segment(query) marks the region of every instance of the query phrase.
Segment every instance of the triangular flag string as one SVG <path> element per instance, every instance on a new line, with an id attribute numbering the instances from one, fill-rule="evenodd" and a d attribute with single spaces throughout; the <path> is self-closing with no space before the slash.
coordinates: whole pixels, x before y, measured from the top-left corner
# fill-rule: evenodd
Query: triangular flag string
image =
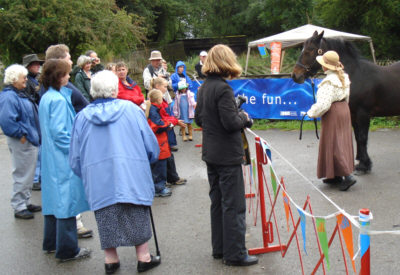
<path id="1" fill-rule="evenodd" d="M 316 225 L 317 229 L 318 237 L 320 241 L 321 247 L 323 251 L 324 255 L 327 265 L 328 270 L 330 269 L 329 254 L 329 250 L 327 236 L 325 224 L 326 223 L 325 219 L 321 218 L 316 218 Z"/>

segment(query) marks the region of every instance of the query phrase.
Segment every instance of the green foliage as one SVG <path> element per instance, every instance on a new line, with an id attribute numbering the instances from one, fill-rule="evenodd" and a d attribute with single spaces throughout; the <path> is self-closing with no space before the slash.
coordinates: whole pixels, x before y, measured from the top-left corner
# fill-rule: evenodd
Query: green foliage
<path id="1" fill-rule="evenodd" d="M 145 39 L 146 29 L 142 27 L 143 19 L 137 15 L 129 14 L 118 8 L 113 0 L 72 0 L 68 1 L 58 0 L 33 0 L 29 1 L 19 0 L 2 0 L 0 14 L 0 36 L 2 40 L 0 47 L 1 54 L 4 62 L 8 63 L 21 61 L 22 55 L 29 53 L 43 53 L 50 44 L 64 43 L 70 47 L 72 55 L 78 55 L 90 48 L 94 49 L 106 46 L 108 52 L 116 53 L 124 49 L 133 49 Z"/>
<path id="2" fill-rule="evenodd" d="M 400 46 L 400 29 L 399 25 L 400 19 L 400 0 L 360 1 L 334 0 L 318 0 L 315 7 L 324 26 L 349 32 L 371 36 L 374 42 L 377 58 L 386 59 L 400 59 L 400 54 L 398 50 Z"/>

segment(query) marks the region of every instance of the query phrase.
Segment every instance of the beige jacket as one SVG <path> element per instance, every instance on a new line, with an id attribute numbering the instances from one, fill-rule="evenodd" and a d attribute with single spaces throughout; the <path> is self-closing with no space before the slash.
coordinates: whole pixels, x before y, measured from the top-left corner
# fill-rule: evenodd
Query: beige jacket
<path id="1" fill-rule="evenodd" d="M 320 117 L 327 112 L 330 108 L 333 102 L 341 101 L 345 99 L 347 103 L 349 101 L 350 85 L 350 81 L 348 76 L 346 73 L 344 74 L 345 82 L 344 88 L 336 72 L 331 70 L 325 72 L 327 75 L 319 85 L 317 95 L 317 102 L 311 106 L 307 113 L 308 116 L 312 118 Z"/>

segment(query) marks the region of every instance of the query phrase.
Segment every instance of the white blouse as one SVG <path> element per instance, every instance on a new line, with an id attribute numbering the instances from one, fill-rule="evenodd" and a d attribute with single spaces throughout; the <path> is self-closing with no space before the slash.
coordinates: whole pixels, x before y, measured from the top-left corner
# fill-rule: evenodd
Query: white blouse
<path id="1" fill-rule="evenodd" d="M 330 109 L 332 103 L 337 101 L 341 101 L 345 99 L 347 103 L 349 101 L 350 85 L 350 81 L 348 76 L 345 72 L 344 74 L 345 83 L 344 88 L 336 72 L 331 70 L 325 72 L 327 75 L 319 85 L 317 95 L 317 99 L 316 103 L 312 105 L 310 109 L 308 110 L 307 115 L 311 118 L 321 117 L 324 114 Z"/>

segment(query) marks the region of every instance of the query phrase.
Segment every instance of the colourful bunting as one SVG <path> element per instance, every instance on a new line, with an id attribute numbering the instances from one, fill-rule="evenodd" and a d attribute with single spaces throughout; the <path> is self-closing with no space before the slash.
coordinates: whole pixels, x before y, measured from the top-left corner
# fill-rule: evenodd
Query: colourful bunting
<path id="1" fill-rule="evenodd" d="M 276 197 L 277 187 L 276 177 L 274 171 L 272 167 L 272 165 L 270 165 L 271 182 L 273 188 L 274 194 L 275 198 Z"/>
<path id="2" fill-rule="evenodd" d="M 272 161 L 271 152 L 271 151 L 267 144 L 266 143 L 261 141 L 261 144 L 264 152 L 268 157 L 269 161 Z"/>
<path id="3" fill-rule="evenodd" d="M 326 230 L 325 223 L 326 222 L 324 218 L 316 218 L 316 223 L 318 235 L 321 247 L 323 251 L 327 265 L 329 271 L 330 267 L 329 256 L 328 252 L 329 248 L 328 247 L 328 243 Z"/>
<path id="4" fill-rule="evenodd" d="M 356 271 L 355 262 L 353 258 L 354 257 L 353 242 L 353 238 L 351 222 L 349 221 L 347 217 L 342 214 L 339 214 L 336 216 L 340 231 L 345 241 L 346 247 L 352 262 L 353 269 L 355 273 L 357 273 Z"/>
<path id="5" fill-rule="evenodd" d="M 285 211 L 287 224 L 287 228 L 288 232 L 290 231 L 289 220 L 289 211 L 290 207 L 289 203 L 289 199 L 285 191 L 283 189 L 283 198 Z"/>
<path id="6" fill-rule="evenodd" d="M 302 233 L 303 241 L 303 248 L 305 252 L 306 256 L 307 255 L 306 246 L 306 220 L 304 212 L 300 209 L 297 209 L 300 216 L 300 221 Z"/>
<path id="7" fill-rule="evenodd" d="M 252 158 L 251 161 L 251 163 L 253 175 L 254 182 L 256 182 L 257 178 L 257 171 L 256 166 L 257 168 L 255 158 Z"/>

